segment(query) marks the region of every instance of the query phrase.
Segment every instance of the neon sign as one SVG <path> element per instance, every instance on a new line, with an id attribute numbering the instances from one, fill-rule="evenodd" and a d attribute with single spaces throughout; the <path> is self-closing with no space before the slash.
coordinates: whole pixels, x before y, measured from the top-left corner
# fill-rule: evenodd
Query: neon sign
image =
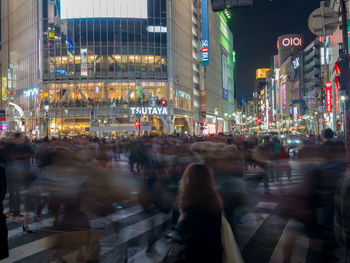
<path id="1" fill-rule="evenodd" d="M 298 37 L 294 37 L 289 38 L 284 38 L 281 42 L 284 47 L 295 46 L 302 46 L 302 39 Z"/>
<path id="2" fill-rule="evenodd" d="M 130 107 L 130 115 L 155 115 L 162 116 L 170 114 L 167 107 Z"/>
<path id="3" fill-rule="evenodd" d="M 326 83 L 326 109 L 327 113 L 331 113 L 332 111 L 332 102 L 331 87 L 331 83 L 332 82 L 328 81 Z"/>
<path id="4" fill-rule="evenodd" d="M 209 19 L 208 4 L 208 0 L 203 0 L 201 1 L 202 21 L 202 65 L 205 66 L 209 66 Z"/>
<path id="5" fill-rule="evenodd" d="M 39 92 L 39 89 L 36 87 L 32 87 L 34 88 L 30 88 L 23 91 L 23 95 L 25 98 L 30 97 L 37 96 Z"/>
<path id="6" fill-rule="evenodd" d="M 297 58 L 296 59 L 292 61 L 294 70 L 297 70 L 295 69 L 299 68 L 300 64 L 300 58 L 299 57 Z"/>

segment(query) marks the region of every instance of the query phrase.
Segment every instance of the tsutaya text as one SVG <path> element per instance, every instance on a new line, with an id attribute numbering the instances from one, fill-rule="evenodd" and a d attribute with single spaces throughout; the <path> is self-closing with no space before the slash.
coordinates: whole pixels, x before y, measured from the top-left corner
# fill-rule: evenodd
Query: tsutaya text
<path id="1" fill-rule="evenodd" d="M 168 108 L 166 107 L 130 107 L 130 114 L 133 115 L 160 115 L 158 116 L 164 115 L 168 115 L 169 113 Z"/>

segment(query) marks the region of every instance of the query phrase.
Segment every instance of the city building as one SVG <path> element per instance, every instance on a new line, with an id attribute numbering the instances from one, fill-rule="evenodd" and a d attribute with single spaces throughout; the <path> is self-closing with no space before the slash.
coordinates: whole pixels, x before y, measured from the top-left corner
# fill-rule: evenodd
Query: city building
<path id="1" fill-rule="evenodd" d="M 325 38 L 321 37 L 320 39 L 326 51 L 321 53 L 322 57 L 323 57 L 322 62 L 324 62 L 324 73 L 328 72 L 328 78 L 327 74 L 323 75 L 323 88 L 325 91 L 325 108 L 323 116 L 325 126 L 333 129 L 338 132 L 344 132 L 345 128 L 345 104 L 346 98 L 345 89 L 345 85 L 339 81 L 342 73 L 339 68 L 340 62 L 345 56 L 349 56 L 349 54 L 345 54 L 341 25 L 333 34 Z M 340 10 L 339 1 L 331 0 L 327 0 L 320 3 L 332 9 L 337 12 Z M 350 2 L 347 2 L 347 12 L 348 36 L 350 36 Z M 327 100 L 327 93 L 330 89 L 330 95 Z M 327 89 L 326 85 L 327 80 L 330 85 Z M 350 44 L 350 37 L 347 38 Z"/>
<path id="2" fill-rule="evenodd" d="M 203 49 L 202 45 L 201 8 L 204 1 L 139 0 L 131 1 L 116 0 L 112 1 L 88 0 L 46 0 L 42 1 L 26 0 L 20 2 L 8 0 L 3 0 L 1 4 L 2 23 L 1 27 L 2 47 L 2 108 L 14 113 L 11 118 L 17 123 L 17 128 L 33 136 L 72 136 L 82 134 L 100 136 L 120 136 L 137 134 L 135 122 L 140 123 L 140 133 L 189 134 L 200 134 L 199 122 L 217 123 L 218 131 L 229 131 L 229 126 L 225 115 L 234 111 L 234 54 L 232 33 L 227 25 L 227 18 L 224 14 L 212 12 L 209 0 L 207 8 L 210 37 L 208 49 L 210 53 L 209 66 L 205 67 L 201 65 Z M 205 118 L 201 120 L 202 112 Z"/>
<path id="3" fill-rule="evenodd" d="M 300 86 L 303 87 L 302 98 L 304 102 L 305 109 L 304 114 L 309 118 L 312 132 L 318 134 L 321 126 L 322 126 L 322 115 L 319 113 L 323 112 L 322 107 L 322 80 L 321 75 L 323 62 L 321 66 L 322 57 L 324 62 L 324 56 L 322 56 L 323 50 L 322 49 L 322 43 L 317 40 L 314 40 L 304 49 L 303 54 L 302 66 L 301 64 L 303 75 L 303 81 Z"/>
<path id="4" fill-rule="evenodd" d="M 255 90 L 256 106 L 256 117 L 258 121 L 259 123 L 260 121 L 265 119 L 267 115 L 266 108 L 266 103 L 265 96 L 267 85 L 266 78 L 267 80 L 267 74 L 270 70 L 270 68 L 260 68 L 256 70 Z"/>

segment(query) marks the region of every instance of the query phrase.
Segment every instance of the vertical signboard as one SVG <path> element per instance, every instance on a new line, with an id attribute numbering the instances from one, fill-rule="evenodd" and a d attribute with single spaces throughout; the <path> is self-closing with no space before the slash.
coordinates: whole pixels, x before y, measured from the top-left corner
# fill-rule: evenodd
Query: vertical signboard
<path id="1" fill-rule="evenodd" d="M 7 79 L 6 77 L 2 77 L 2 101 L 7 101 Z"/>
<path id="2" fill-rule="evenodd" d="M 293 101 L 298 100 L 300 100 L 301 95 L 300 88 L 301 70 L 301 63 L 302 61 L 299 55 L 298 55 L 292 59 L 291 63 L 291 67 L 292 89 L 292 99 Z"/>
<path id="3" fill-rule="evenodd" d="M 223 96 L 222 94 L 223 99 L 229 100 L 228 99 L 228 62 L 227 60 L 228 54 L 225 48 L 223 47 L 221 47 L 222 61 L 222 84 Z"/>
<path id="4" fill-rule="evenodd" d="M 6 114 L 5 110 L 0 110 L 0 121 L 6 121 Z"/>
<path id="5" fill-rule="evenodd" d="M 202 27 L 202 65 L 205 66 L 209 66 L 209 21 L 208 4 L 208 0 L 202 0 L 201 3 L 201 7 Z"/>
<path id="6" fill-rule="evenodd" d="M 285 82 L 281 84 L 282 101 L 282 110 L 285 110 L 286 108 L 286 84 Z"/>
<path id="7" fill-rule="evenodd" d="M 332 100 L 331 87 L 331 83 L 332 82 L 328 81 L 326 83 L 326 111 L 327 113 L 331 113 L 332 111 Z"/>
<path id="8" fill-rule="evenodd" d="M 81 48 L 81 55 L 80 59 L 81 69 L 81 76 L 86 77 L 88 76 L 88 63 L 87 48 Z"/>
<path id="9" fill-rule="evenodd" d="M 349 47 L 350 45 L 350 20 L 349 18 L 347 22 L 348 26 L 348 37 Z M 349 50 L 349 55 L 350 53 L 350 48 Z"/>
<path id="10" fill-rule="evenodd" d="M 335 97 L 336 111 L 338 114 L 339 112 L 339 89 L 340 88 L 336 87 Z"/>

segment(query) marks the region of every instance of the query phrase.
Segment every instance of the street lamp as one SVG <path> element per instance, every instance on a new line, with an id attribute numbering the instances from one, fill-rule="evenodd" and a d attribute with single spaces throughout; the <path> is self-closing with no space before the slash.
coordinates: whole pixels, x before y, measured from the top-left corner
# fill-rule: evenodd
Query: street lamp
<path id="1" fill-rule="evenodd" d="M 217 135 L 218 127 L 218 111 L 216 107 L 214 112 L 215 116 L 215 121 L 216 119 L 215 123 L 216 127 L 215 126 L 216 131 L 215 131 Z"/>

